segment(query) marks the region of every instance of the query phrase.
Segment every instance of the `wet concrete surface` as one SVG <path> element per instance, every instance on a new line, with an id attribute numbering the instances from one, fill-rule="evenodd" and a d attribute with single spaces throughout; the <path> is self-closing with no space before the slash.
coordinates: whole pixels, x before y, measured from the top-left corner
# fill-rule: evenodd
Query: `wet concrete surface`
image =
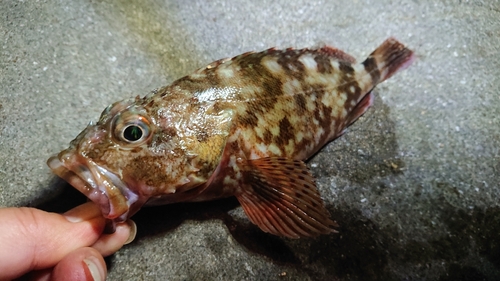
<path id="1" fill-rule="evenodd" d="M 0 2 L 0 32 L 2 36 L 0 62 L 0 206 L 33 206 L 54 211 L 63 211 L 83 202 L 85 198 L 51 173 L 44 161 L 51 155 L 61 150 L 110 103 L 137 95 L 143 95 L 217 59 L 271 47 L 308 47 L 323 44 L 333 45 L 362 60 L 389 36 L 394 36 L 415 50 L 417 58 L 412 66 L 376 87 L 375 105 L 340 138 L 329 144 L 308 162 L 331 216 L 340 224 L 339 233 L 312 239 L 290 240 L 265 234 L 249 222 L 235 199 L 145 208 L 134 217 L 138 227 L 138 238 L 108 259 L 110 280 L 500 280 L 500 189 L 498 182 L 500 169 L 500 1 L 478 1 L 269 1 L 146 1 L 9 1 Z"/>

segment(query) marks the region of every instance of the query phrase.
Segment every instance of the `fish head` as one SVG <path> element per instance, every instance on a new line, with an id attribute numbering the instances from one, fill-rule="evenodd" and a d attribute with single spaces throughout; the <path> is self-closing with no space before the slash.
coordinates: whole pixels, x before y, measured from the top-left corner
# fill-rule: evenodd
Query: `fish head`
<path id="1" fill-rule="evenodd" d="M 85 195 L 99 206 L 104 217 L 115 222 L 124 221 L 135 213 L 149 200 L 168 195 L 172 197 L 191 191 L 207 182 L 217 166 L 223 148 L 222 139 L 217 145 L 212 142 L 204 149 L 191 130 L 181 129 L 186 125 L 185 116 L 174 116 L 163 113 L 158 115 L 161 110 L 148 108 L 140 98 L 114 103 L 104 110 L 98 122 L 89 124 L 70 144 L 68 148 L 49 158 L 47 163 L 54 173 L 65 180 Z"/>

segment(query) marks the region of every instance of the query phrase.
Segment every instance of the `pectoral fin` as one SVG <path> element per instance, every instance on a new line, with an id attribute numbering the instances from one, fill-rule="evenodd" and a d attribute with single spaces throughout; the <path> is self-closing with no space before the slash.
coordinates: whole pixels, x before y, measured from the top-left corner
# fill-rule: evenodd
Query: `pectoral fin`
<path id="1" fill-rule="evenodd" d="M 244 176 L 245 184 L 236 196 L 241 204 L 245 212 L 253 223 L 257 225 L 264 231 L 272 234 L 292 238 L 311 237 L 336 231 L 331 228 L 338 225 L 329 219 L 329 215 L 315 186 L 313 178 L 302 161 L 283 158 L 264 158 L 246 161 Z"/>

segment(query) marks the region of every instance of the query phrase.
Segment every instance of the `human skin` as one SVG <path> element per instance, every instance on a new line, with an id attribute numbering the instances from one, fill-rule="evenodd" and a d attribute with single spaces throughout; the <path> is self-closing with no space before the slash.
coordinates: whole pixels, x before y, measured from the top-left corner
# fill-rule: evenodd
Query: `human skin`
<path id="1" fill-rule="evenodd" d="M 106 280 L 106 267 L 103 257 L 113 254 L 125 244 L 133 240 L 135 233 L 135 224 L 131 221 L 118 224 L 116 230 L 113 234 L 102 234 L 106 223 L 98 207 L 93 202 L 87 202 L 63 214 L 50 213 L 33 208 L 0 208 L 0 280 L 10 280 L 26 275 L 31 280 Z"/>

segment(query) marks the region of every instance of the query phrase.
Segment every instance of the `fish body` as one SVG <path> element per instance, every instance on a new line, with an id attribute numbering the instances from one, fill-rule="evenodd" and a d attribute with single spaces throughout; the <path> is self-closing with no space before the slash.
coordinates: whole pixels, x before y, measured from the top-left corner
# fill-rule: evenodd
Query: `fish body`
<path id="1" fill-rule="evenodd" d="M 331 233 L 335 225 L 326 209 L 314 184 L 314 180 L 303 162 L 328 142 L 341 135 L 347 127 L 366 111 L 373 101 L 372 88 L 412 62 L 413 52 L 391 37 L 380 46 L 363 63 L 358 63 L 349 55 L 335 48 L 268 50 L 261 52 L 243 54 L 230 59 L 219 60 L 144 97 L 117 102 L 105 109 L 96 124 L 91 124 L 72 141 L 69 148 L 50 158 L 47 163 L 55 173 L 66 180 L 100 206 L 103 216 L 116 222 L 125 220 L 146 204 L 150 205 L 183 202 L 203 201 L 232 196 L 236 196 L 250 220 L 263 230 L 272 234 L 294 238 Z"/>

